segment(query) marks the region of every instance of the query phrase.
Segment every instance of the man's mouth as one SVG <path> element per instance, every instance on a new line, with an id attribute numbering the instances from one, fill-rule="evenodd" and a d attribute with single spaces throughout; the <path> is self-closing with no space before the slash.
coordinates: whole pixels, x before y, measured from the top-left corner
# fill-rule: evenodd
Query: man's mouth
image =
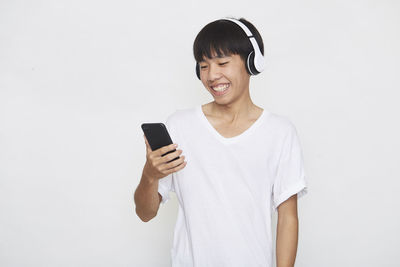
<path id="1" fill-rule="evenodd" d="M 228 88 L 230 84 L 229 83 L 225 83 L 223 84 L 219 84 L 215 86 L 211 86 L 212 89 L 217 92 L 222 92 L 228 89 Z"/>

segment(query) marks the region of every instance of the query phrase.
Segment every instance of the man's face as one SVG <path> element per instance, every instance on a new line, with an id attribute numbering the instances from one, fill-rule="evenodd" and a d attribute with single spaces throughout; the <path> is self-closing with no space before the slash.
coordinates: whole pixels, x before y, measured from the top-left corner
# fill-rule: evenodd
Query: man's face
<path id="1" fill-rule="evenodd" d="M 211 59 L 206 57 L 202 62 L 199 62 L 200 68 L 200 77 L 202 82 L 205 87 L 212 95 L 217 102 L 230 102 L 229 100 L 237 99 L 243 95 L 243 94 L 248 92 L 249 82 L 250 75 L 247 72 L 243 61 L 238 54 L 219 57 L 214 52 Z"/>

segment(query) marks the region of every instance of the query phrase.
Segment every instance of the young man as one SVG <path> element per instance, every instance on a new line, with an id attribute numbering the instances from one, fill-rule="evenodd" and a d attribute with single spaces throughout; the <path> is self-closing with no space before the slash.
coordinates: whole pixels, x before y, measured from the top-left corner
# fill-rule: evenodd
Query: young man
<path id="1" fill-rule="evenodd" d="M 179 204 L 179 209 L 171 252 L 172 266 L 200 266 L 233 267 L 272 266 L 271 212 L 278 210 L 278 219 L 276 249 L 277 267 L 294 266 L 297 248 L 298 232 L 297 198 L 307 193 L 301 148 L 294 125 L 287 118 L 275 114 L 255 105 L 250 98 L 249 89 L 250 75 L 260 73 L 263 67 L 263 44 L 261 36 L 253 25 L 244 19 L 221 19 L 208 24 L 200 32 L 194 42 L 194 54 L 196 61 L 196 74 L 203 84 L 213 97 L 214 101 L 194 108 L 178 110 L 167 118 L 166 125 L 172 139 L 179 147 L 176 152 L 161 156 L 175 147 L 171 145 L 152 151 L 146 139 L 147 157 L 141 181 L 135 193 L 136 212 L 143 221 L 147 221 L 155 217 L 161 203 L 165 204 L 169 200 L 169 191 L 175 191 Z M 177 156 L 181 157 L 170 163 L 165 163 Z"/>

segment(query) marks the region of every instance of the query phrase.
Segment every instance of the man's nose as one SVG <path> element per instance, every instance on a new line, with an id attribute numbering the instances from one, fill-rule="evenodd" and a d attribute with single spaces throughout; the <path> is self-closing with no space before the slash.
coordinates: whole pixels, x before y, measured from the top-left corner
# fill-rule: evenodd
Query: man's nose
<path id="1" fill-rule="evenodd" d="M 219 79 L 221 77 L 221 73 L 219 68 L 217 68 L 219 67 L 211 64 L 209 67 L 208 79 L 211 83 L 212 82 Z"/>

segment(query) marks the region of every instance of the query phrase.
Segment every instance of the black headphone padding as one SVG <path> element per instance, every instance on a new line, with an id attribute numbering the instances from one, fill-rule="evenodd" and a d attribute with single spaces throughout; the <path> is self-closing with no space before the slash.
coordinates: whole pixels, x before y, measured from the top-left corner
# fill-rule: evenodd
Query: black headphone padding
<path id="1" fill-rule="evenodd" d="M 256 75 L 260 73 L 256 68 L 254 64 L 255 53 L 254 50 L 249 54 L 248 58 L 248 62 L 246 64 L 247 68 L 246 68 L 250 75 Z M 249 71 L 250 68 L 251 74 Z"/>
<path id="2" fill-rule="evenodd" d="M 196 74 L 199 80 L 200 80 L 200 68 L 199 63 L 196 62 Z"/>

